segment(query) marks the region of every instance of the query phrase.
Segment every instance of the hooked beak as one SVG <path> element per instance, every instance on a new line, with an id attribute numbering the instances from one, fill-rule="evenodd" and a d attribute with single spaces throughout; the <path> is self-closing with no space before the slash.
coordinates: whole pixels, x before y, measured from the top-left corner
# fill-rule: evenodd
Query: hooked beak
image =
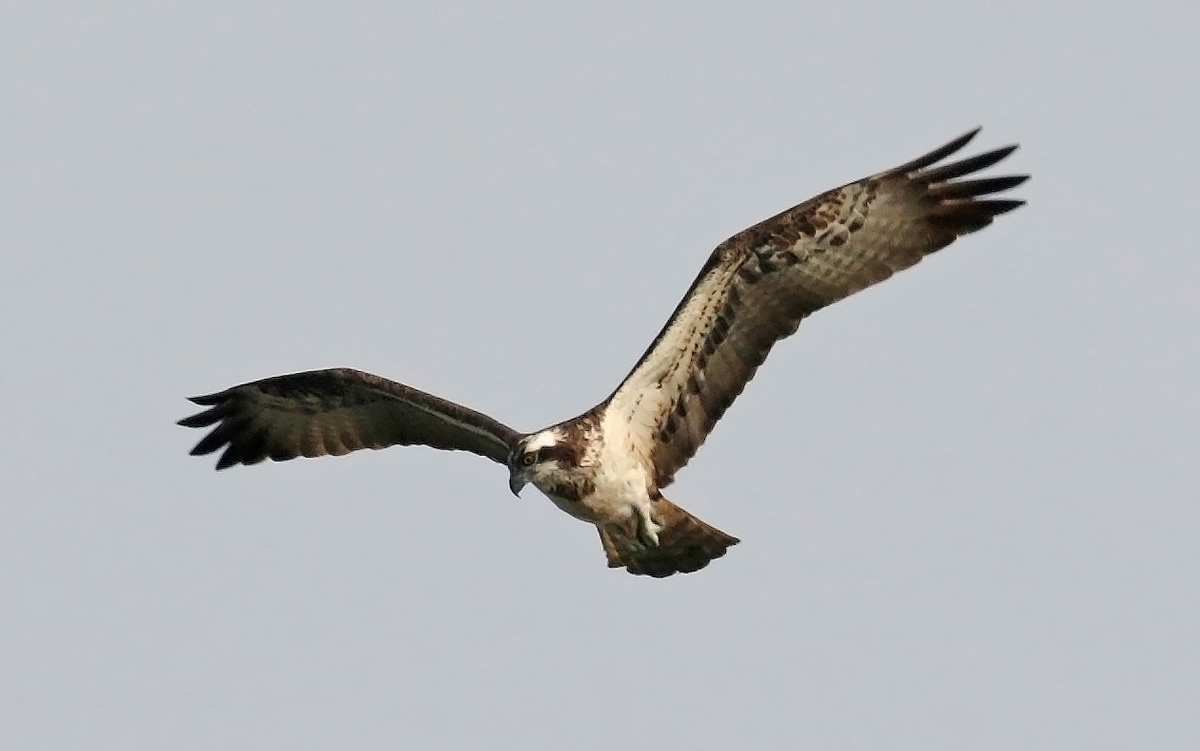
<path id="1" fill-rule="evenodd" d="M 519 496 L 520 492 L 527 482 L 522 471 L 518 469 L 513 469 L 510 474 L 509 487 L 514 496 Z"/>

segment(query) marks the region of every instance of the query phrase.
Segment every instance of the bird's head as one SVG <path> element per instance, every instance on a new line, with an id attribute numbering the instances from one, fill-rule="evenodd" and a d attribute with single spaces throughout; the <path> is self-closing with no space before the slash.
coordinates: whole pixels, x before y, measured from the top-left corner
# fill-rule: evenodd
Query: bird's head
<path id="1" fill-rule="evenodd" d="M 562 430 L 556 427 L 531 434 L 520 441 L 513 449 L 508 458 L 508 465 L 510 472 L 510 490 L 517 496 L 525 484 L 530 482 L 540 487 L 551 485 L 554 475 L 577 466 L 577 449 L 567 441 Z"/>

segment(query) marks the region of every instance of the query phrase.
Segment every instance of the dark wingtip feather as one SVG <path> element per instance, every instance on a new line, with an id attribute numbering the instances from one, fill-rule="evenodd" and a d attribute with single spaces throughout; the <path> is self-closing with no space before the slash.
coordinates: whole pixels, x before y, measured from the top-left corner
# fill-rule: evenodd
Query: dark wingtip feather
<path id="1" fill-rule="evenodd" d="M 929 187 L 929 194 L 940 199 L 946 199 L 967 198 L 1001 192 L 1017 187 L 1029 179 L 1029 175 L 1011 175 L 940 183 Z"/>
<path id="2" fill-rule="evenodd" d="M 948 180 L 982 170 L 994 165 L 1008 156 L 1018 148 L 1017 143 L 1003 147 L 935 168 L 914 177 L 924 183 L 933 184 Z"/>
<path id="3" fill-rule="evenodd" d="M 220 418 L 214 414 L 214 410 L 210 409 L 181 419 L 175 422 L 177 425 L 191 428 L 201 428 L 206 427 L 216 422 Z"/>
<path id="4" fill-rule="evenodd" d="M 193 447 L 189 453 L 194 456 L 201 456 L 213 453 L 229 442 L 229 431 L 221 429 L 224 426 L 219 426 L 203 438 Z"/>
<path id="5" fill-rule="evenodd" d="M 215 468 L 219 471 L 227 469 L 241 462 L 239 454 L 235 447 L 231 444 L 222 454 L 218 460 Z"/>
<path id="6" fill-rule="evenodd" d="M 220 402 L 215 404 L 209 408 L 196 414 L 181 419 L 176 423 L 184 427 L 201 428 L 216 424 L 230 415 L 232 406 L 229 402 Z"/>
<path id="7" fill-rule="evenodd" d="M 1003 214 L 1025 205 L 1026 201 L 1018 199 L 990 199 L 976 202 L 980 205 L 986 208 L 992 216 Z"/>
<path id="8" fill-rule="evenodd" d="M 892 174 L 910 173 L 922 169 L 938 162 L 963 148 L 981 131 L 982 126 L 978 126 L 938 148 L 907 163 L 901 165 L 891 170 Z"/>
<path id="9" fill-rule="evenodd" d="M 197 428 L 202 428 L 213 424 L 225 417 L 227 411 L 223 402 L 227 392 L 220 392 L 212 394 L 192 397 L 188 397 L 189 402 L 202 406 L 211 408 L 178 420 L 176 424 L 184 427 Z"/>
<path id="10" fill-rule="evenodd" d="M 927 216 L 931 223 L 960 235 L 977 231 L 989 225 L 997 215 L 1006 213 L 1024 205 L 1025 201 L 1017 199 L 988 199 L 984 200 L 957 201 L 944 203 L 936 208 Z"/>
<path id="11" fill-rule="evenodd" d="M 210 394 L 191 397 L 187 399 L 197 405 L 206 406 L 210 406 L 218 403 L 228 394 L 227 390 Z"/>

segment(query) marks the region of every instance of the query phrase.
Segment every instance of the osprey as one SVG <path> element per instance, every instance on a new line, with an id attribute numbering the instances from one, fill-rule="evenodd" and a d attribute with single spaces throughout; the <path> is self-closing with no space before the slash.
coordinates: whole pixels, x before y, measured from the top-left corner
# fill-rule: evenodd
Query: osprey
<path id="1" fill-rule="evenodd" d="M 913 161 L 829 191 L 734 235 L 715 249 L 673 314 L 625 379 L 607 399 L 581 415 L 532 433 L 521 433 L 480 412 L 385 378 L 344 367 L 265 378 L 190 400 L 208 409 L 179 421 L 184 427 L 213 428 L 192 450 L 191 455 L 206 455 L 224 448 L 215 468 L 402 445 L 469 451 L 506 466 L 514 495 L 530 482 L 566 513 L 596 526 L 610 566 L 657 578 L 700 569 L 740 541 L 694 516 L 662 495 L 762 363 L 775 342 L 793 333 L 805 316 L 887 278 L 1024 203 L 992 195 L 1024 183 L 1028 175 L 963 178 L 998 163 L 1017 148 L 1013 145 L 941 165 L 978 133 L 978 128 Z"/>

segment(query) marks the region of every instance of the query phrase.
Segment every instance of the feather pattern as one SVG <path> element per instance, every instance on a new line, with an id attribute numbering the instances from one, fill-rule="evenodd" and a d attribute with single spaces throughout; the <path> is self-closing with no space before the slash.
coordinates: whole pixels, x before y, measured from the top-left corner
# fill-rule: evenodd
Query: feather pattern
<path id="1" fill-rule="evenodd" d="M 242 384 L 217 393 L 191 398 L 192 402 L 209 408 L 177 422 L 183 426 L 197 428 L 215 426 L 191 451 L 192 456 L 209 454 L 225 448 L 216 465 L 219 470 L 238 464 L 252 465 L 267 459 L 281 461 L 303 456 L 341 455 L 364 448 L 379 449 L 394 445 L 424 445 L 439 449 L 469 451 L 505 465 L 509 453 L 522 434 L 481 413 L 408 386 L 371 374 L 344 367 L 284 375 Z"/>
<path id="2" fill-rule="evenodd" d="M 1024 201 L 988 197 L 1023 183 L 1029 176 L 1021 175 L 955 180 L 994 165 L 1017 148 L 1009 146 L 939 166 L 934 166 L 966 145 L 978 133 L 978 128 L 913 161 L 822 194 L 734 235 L 715 249 L 679 306 L 628 376 L 603 405 L 606 437 L 622 436 L 628 449 L 642 455 L 653 467 L 657 488 L 665 487 L 692 456 L 765 359 L 775 342 L 795 332 L 803 319 L 815 311 L 884 280 L 966 234 L 988 226 L 995 216 L 1019 207 Z"/>
<path id="3" fill-rule="evenodd" d="M 979 173 L 1010 155 L 1015 145 L 945 163 L 976 135 L 974 130 L 910 162 L 822 194 L 731 237 L 714 250 L 674 313 L 620 386 L 606 400 L 579 417 L 524 435 L 481 413 L 405 385 L 353 369 L 318 370 L 257 380 L 191 400 L 206 409 L 178 422 L 186 427 L 211 429 L 192 450 L 193 456 L 221 452 L 216 468 L 413 444 L 475 453 L 507 466 L 512 493 L 530 481 L 566 512 L 597 527 L 610 566 L 654 577 L 697 571 L 739 541 L 665 499 L 660 492 L 692 456 L 765 359 L 775 342 L 795 332 L 803 319 L 815 311 L 886 279 L 1024 202 L 993 197 L 1026 181 L 1026 175 L 978 177 Z"/>

